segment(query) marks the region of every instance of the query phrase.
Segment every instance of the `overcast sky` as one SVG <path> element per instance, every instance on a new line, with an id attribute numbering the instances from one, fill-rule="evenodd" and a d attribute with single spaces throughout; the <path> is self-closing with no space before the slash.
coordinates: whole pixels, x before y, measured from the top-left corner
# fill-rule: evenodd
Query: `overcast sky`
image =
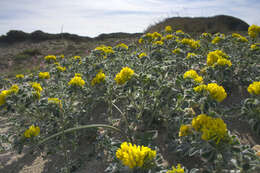
<path id="1" fill-rule="evenodd" d="M 67 32 L 80 35 L 93 37 L 102 33 L 121 32 L 128 32 L 132 33 L 144 31 L 148 26 L 162 20 L 167 17 L 174 17 L 179 16 L 183 17 L 212 16 L 222 14 L 229 15 L 240 18 L 249 24 L 255 24 L 260 25 L 260 0 L 0 0 L 0 35 L 7 33 L 10 30 L 22 30 L 26 32 L 32 32 L 36 30 L 40 30 L 51 33 L 60 33 L 63 27 L 63 32 Z"/>

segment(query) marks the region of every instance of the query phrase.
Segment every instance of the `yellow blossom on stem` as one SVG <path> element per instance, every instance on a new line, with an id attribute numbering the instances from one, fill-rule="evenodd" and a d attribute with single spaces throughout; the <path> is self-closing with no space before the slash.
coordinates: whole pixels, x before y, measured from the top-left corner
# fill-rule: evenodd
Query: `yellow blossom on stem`
<path id="1" fill-rule="evenodd" d="M 172 27 L 170 26 L 166 26 L 165 28 L 165 32 L 169 32 L 168 33 L 172 32 Z"/>
<path id="2" fill-rule="evenodd" d="M 49 79 L 50 77 L 50 76 L 49 72 L 39 72 L 39 78 L 42 79 Z"/>
<path id="3" fill-rule="evenodd" d="M 21 79 L 25 77 L 24 76 L 23 74 L 17 74 L 16 77 L 17 79 Z"/>
<path id="4" fill-rule="evenodd" d="M 70 81 L 69 83 L 68 81 L 68 85 L 77 86 L 83 87 L 85 85 L 85 81 L 80 77 L 82 76 L 76 76 L 76 73 L 75 75 Z"/>
<path id="5" fill-rule="evenodd" d="M 250 94 L 255 95 L 260 95 L 260 81 L 254 81 L 253 83 L 249 85 L 247 89 Z"/>
<path id="6" fill-rule="evenodd" d="M 29 138 L 33 137 L 38 136 L 40 132 L 40 128 L 37 126 L 32 125 L 28 128 L 30 129 L 28 129 L 24 132 L 24 136 L 27 138 Z"/>
<path id="7" fill-rule="evenodd" d="M 221 102 L 227 97 L 227 93 L 226 93 L 224 88 L 223 87 L 218 85 L 215 83 L 211 83 L 207 85 L 207 90 L 212 98 L 219 102 Z"/>
<path id="8" fill-rule="evenodd" d="M 181 53 L 181 49 L 179 48 L 175 48 L 177 49 L 172 50 L 172 53 L 177 54 Z"/>
<path id="9" fill-rule="evenodd" d="M 148 55 L 144 52 L 143 52 L 137 56 L 140 58 L 147 56 Z"/>
<path id="10" fill-rule="evenodd" d="M 149 147 L 133 145 L 133 144 L 125 142 L 124 141 L 121 145 L 121 147 L 117 150 L 116 155 L 117 158 L 122 161 L 122 163 L 130 168 L 147 168 L 153 161 L 156 156 L 156 151 L 149 148 Z"/>
<path id="11" fill-rule="evenodd" d="M 172 169 L 167 171 L 166 173 L 184 173 L 184 170 L 181 166 L 181 164 L 178 164 L 175 169 L 174 165 L 173 167 L 172 165 Z"/>
<path id="12" fill-rule="evenodd" d="M 197 83 L 203 83 L 203 78 L 197 74 L 198 73 L 194 70 L 189 70 L 185 72 L 183 76 L 184 79 L 188 79 L 186 78 L 192 79 Z"/>
<path id="13" fill-rule="evenodd" d="M 189 135 L 192 131 L 192 126 L 188 124 L 189 125 L 184 125 L 182 124 L 179 131 L 179 137 L 185 136 Z"/>
<path id="14" fill-rule="evenodd" d="M 40 92 L 42 91 L 42 87 L 41 87 L 40 83 L 34 82 L 31 83 L 32 89 L 33 87 L 35 91 Z"/>
<path id="15" fill-rule="evenodd" d="M 47 55 L 47 57 L 46 55 L 44 59 L 47 61 L 56 61 L 56 56 L 54 55 Z"/>
<path id="16" fill-rule="evenodd" d="M 259 36 L 258 35 L 260 31 L 260 26 L 254 25 L 255 24 L 251 25 L 248 29 L 248 34 L 251 38 L 255 38 Z"/>
<path id="17" fill-rule="evenodd" d="M 64 72 L 66 69 L 66 67 L 58 66 L 55 68 L 59 71 Z"/>
<path id="18" fill-rule="evenodd" d="M 128 48 L 128 46 L 126 44 L 122 43 L 120 45 L 119 43 L 116 47 L 118 48 L 122 48 L 127 50 Z"/>
<path id="19" fill-rule="evenodd" d="M 101 69 L 93 79 L 92 78 L 91 85 L 93 86 L 100 83 L 105 81 L 105 79 L 106 75 L 104 74 L 102 70 Z"/>
<path id="20" fill-rule="evenodd" d="M 195 57 L 197 55 L 195 53 L 191 53 L 189 51 L 186 57 L 188 59 L 192 58 L 190 57 Z"/>
<path id="21" fill-rule="evenodd" d="M 134 74 L 134 70 L 132 70 L 132 69 L 128 67 L 123 67 L 125 68 L 121 68 L 123 69 L 118 73 L 114 79 L 115 80 L 117 84 L 121 85 L 125 83 L 129 80 L 131 79 Z"/>

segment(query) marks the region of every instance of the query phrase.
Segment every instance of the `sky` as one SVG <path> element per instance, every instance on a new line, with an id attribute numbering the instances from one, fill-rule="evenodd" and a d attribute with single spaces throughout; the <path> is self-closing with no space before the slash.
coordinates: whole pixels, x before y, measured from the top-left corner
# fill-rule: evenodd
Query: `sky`
<path id="1" fill-rule="evenodd" d="M 125 32 L 131 33 L 142 32 L 149 26 L 169 17 L 206 17 L 223 14 L 233 16 L 241 19 L 250 25 L 255 24 L 260 26 L 260 0 L 0 0 L 0 35 L 6 34 L 10 30 L 21 30 L 25 32 L 32 32 L 36 30 L 41 30 L 50 33 L 57 33 L 66 32 L 83 36 L 95 37 L 102 33 Z"/>

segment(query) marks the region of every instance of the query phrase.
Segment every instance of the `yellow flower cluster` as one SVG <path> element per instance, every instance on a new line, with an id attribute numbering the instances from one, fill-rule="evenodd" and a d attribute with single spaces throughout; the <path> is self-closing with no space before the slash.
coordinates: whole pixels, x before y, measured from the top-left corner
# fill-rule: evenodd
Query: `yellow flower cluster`
<path id="1" fill-rule="evenodd" d="M 214 38 L 211 42 L 212 44 L 216 44 L 220 42 L 220 41 L 224 39 L 221 37 L 217 36 L 215 37 Z"/>
<path id="2" fill-rule="evenodd" d="M 169 40 L 173 38 L 173 35 L 169 34 L 164 37 L 168 40 Z"/>
<path id="3" fill-rule="evenodd" d="M 49 72 L 39 72 L 39 78 L 42 79 L 49 79 L 50 77 L 50 76 Z"/>
<path id="4" fill-rule="evenodd" d="M 248 39 L 245 37 L 244 37 L 237 33 L 233 33 L 232 36 L 232 37 L 237 39 L 237 41 L 244 42 L 248 42 Z"/>
<path id="5" fill-rule="evenodd" d="M 184 170 L 181 166 L 181 164 L 178 164 L 175 169 L 174 165 L 173 167 L 172 165 L 172 170 L 169 170 L 165 173 L 184 173 Z"/>
<path id="6" fill-rule="evenodd" d="M 197 83 L 203 83 L 203 78 L 197 74 L 198 73 L 194 70 L 188 70 L 190 71 L 186 71 L 183 76 L 184 79 L 188 79 L 186 78 L 192 79 Z"/>
<path id="7" fill-rule="evenodd" d="M 66 69 L 66 67 L 58 66 L 55 68 L 59 71 L 64 72 Z"/>
<path id="8" fill-rule="evenodd" d="M 71 82 L 68 82 L 68 85 L 77 86 L 83 87 L 85 85 L 85 81 L 82 79 L 80 74 L 76 73 L 75 72 L 75 76 L 69 81 Z"/>
<path id="9" fill-rule="evenodd" d="M 143 52 L 137 56 L 140 58 L 147 56 L 148 55 L 144 52 Z"/>
<path id="10" fill-rule="evenodd" d="M 172 32 L 172 27 L 170 26 L 166 26 L 165 28 L 165 32 L 169 33 Z"/>
<path id="11" fill-rule="evenodd" d="M 14 94 L 18 93 L 19 89 L 19 86 L 15 84 L 16 85 L 12 85 L 10 89 L 6 90 L 2 90 L 0 94 L 0 106 L 6 103 L 6 97 L 12 94 Z"/>
<path id="12" fill-rule="evenodd" d="M 181 53 L 181 49 L 179 48 L 175 48 L 177 49 L 172 50 L 172 53 L 177 54 Z"/>
<path id="13" fill-rule="evenodd" d="M 260 81 L 254 81 L 253 83 L 249 85 L 247 89 L 250 94 L 255 95 L 260 95 Z"/>
<path id="14" fill-rule="evenodd" d="M 174 33 L 179 34 L 183 34 L 185 33 L 181 30 L 178 30 Z"/>
<path id="15" fill-rule="evenodd" d="M 202 134 L 201 138 L 206 141 L 213 140 L 218 144 L 221 140 L 225 140 L 228 134 L 227 133 L 227 129 L 226 125 L 222 119 L 220 118 L 213 118 L 204 114 L 200 114 L 200 115 L 192 119 L 192 126 L 195 130 L 196 131 L 201 132 Z"/>
<path id="16" fill-rule="evenodd" d="M 141 168 L 145 168 L 151 164 L 151 163 L 156 156 L 156 151 L 149 148 L 149 147 L 132 145 L 131 143 L 124 142 L 120 145 L 122 146 L 117 150 L 116 155 L 117 158 L 122 161 L 122 163 L 130 168 L 134 168 L 138 167 Z"/>
<path id="17" fill-rule="evenodd" d="M 95 51 L 101 51 L 101 52 L 105 59 L 106 58 L 107 58 L 108 53 L 109 54 L 113 54 L 114 52 L 114 51 L 111 46 L 108 46 L 102 45 L 100 46 L 95 48 Z"/>
<path id="18" fill-rule="evenodd" d="M 253 38 L 259 37 L 258 36 L 258 35 L 260 31 L 260 26 L 254 25 L 255 24 L 251 25 L 248 29 L 248 35 Z"/>
<path id="19" fill-rule="evenodd" d="M 213 36 L 209 33 L 202 33 L 202 37 L 207 38 Z"/>
<path id="20" fill-rule="evenodd" d="M 195 57 L 197 55 L 195 53 L 191 53 L 189 51 L 186 57 L 188 59 L 192 58 L 190 57 Z"/>
<path id="21" fill-rule="evenodd" d="M 156 32 L 155 32 L 151 34 L 152 39 L 155 40 L 161 38 L 162 36 L 160 33 Z"/>
<path id="22" fill-rule="evenodd" d="M 80 64 L 82 63 L 81 57 L 79 56 L 75 56 L 72 58 Z"/>
<path id="23" fill-rule="evenodd" d="M 257 50 L 259 50 L 260 48 L 260 43 L 254 43 L 256 44 L 252 44 L 250 47 L 250 48 L 252 51 Z"/>
<path id="24" fill-rule="evenodd" d="M 228 57 L 225 53 L 220 50 L 216 50 L 212 52 L 210 52 L 208 53 L 207 58 L 207 64 L 208 66 L 212 66 L 215 67 L 217 65 L 223 66 L 228 65 L 229 67 L 233 65 L 232 64 L 231 61 L 226 59 Z"/>
<path id="25" fill-rule="evenodd" d="M 30 138 L 34 136 L 38 136 L 40 132 L 40 128 L 37 126 L 32 125 L 28 128 L 30 129 L 28 129 L 24 132 L 24 136 L 27 138 Z"/>
<path id="26" fill-rule="evenodd" d="M 118 73 L 114 79 L 115 80 L 117 84 L 121 85 L 125 83 L 126 82 L 131 79 L 134 74 L 134 70 L 132 70 L 132 69 L 128 67 L 123 67 L 125 68 L 121 68 L 123 69 Z"/>
<path id="27" fill-rule="evenodd" d="M 152 43 L 155 45 L 163 45 L 163 41 L 156 41 Z"/>
<path id="28" fill-rule="evenodd" d="M 62 105 L 61 100 L 57 98 L 48 98 L 48 103 L 51 104 L 55 104 L 60 106 L 61 108 Z"/>
<path id="29" fill-rule="evenodd" d="M 179 131 L 179 137 L 186 136 L 192 133 L 192 126 L 188 124 L 189 125 L 184 125 L 182 124 Z"/>
<path id="30" fill-rule="evenodd" d="M 105 79 L 106 75 L 104 74 L 102 70 L 100 70 L 93 79 L 92 78 L 91 85 L 94 86 L 96 84 L 98 84 L 105 81 Z"/>
<path id="31" fill-rule="evenodd" d="M 43 89 L 42 88 L 40 84 L 41 83 L 33 82 L 31 84 L 32 88 L 36 91 L 32 93 L 39 99 L 41 95 L 42 94 L 40 94 Z"/>
<path id="32" fill-rule="evenodd" d="M 17 79 L 21 79 L 25 77 L 24 76 L 23 74 L 17 74 L 16 77 Z"/>
<path id="33" fill-rule="evenodd" d="M 194 87 L 194 91 L 197 92 L 207 91 L 213 99 L 214 99 L 219 102 L 222 102 L 227 96 L 227 94 L 225 90 L 222 86 L 220 86 L 215 83 L 211 83 L 207 85 L 200 85 L 196 87 Z"/>
<path id="34" fill-rule="evenodd" d="M 126 44 L 122 43 L 120 45 L 119 43 L 116 47 L 118 48 L 122 48 L 127 50 L 128 48 L 128 46 Z"/>
<path id="35" fill-rule="evenodd" d="M 197 40 L 199 41 L 196 41 L 192 39 L 185 38 L 181 40 L 181 43 L 187 45 L 188 45 L 192 48 L 194 49 L 198 49 L 200 46 L 199 42 L 201 41 Z"/>
<path id="36" fill-rule="evenodd" d="M 56 56 L 54 55 L 47 55 L 47 57 L 46 55 L 44 59 L 47 61 L 56 61 Z"/>

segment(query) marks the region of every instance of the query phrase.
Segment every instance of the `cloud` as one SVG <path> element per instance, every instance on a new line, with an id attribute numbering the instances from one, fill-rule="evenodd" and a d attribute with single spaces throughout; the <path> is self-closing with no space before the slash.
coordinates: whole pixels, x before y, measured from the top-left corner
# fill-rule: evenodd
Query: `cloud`
<path id="1" fill-rule="evenodd" d="M 150 24 L 154 23 L 163 19 L 163 18 L 177 16 L 211 16 L 221 14 L 231 15 L 242 19 L 250 24 L 254 23 L 260 25 L 260 19 L 257 17 L 260 16 L 260 2 L 256 0 L 178 0 L 100 0 L 96 1 L 90 0 L 75 0 L 71 1 L 57 0 L 22 0 L 1 0 L 0 3 L 1 8 L 0 15 L 0 34 L 3 34 L 12 29 L 17 29 L 29 32 L 36 30 L 42 30 L 46 32 L 55 33 L 61 32 L 61 26 L 64 26 L 64 31 L 76 34 L 90 36 L 96 36 L 101 33 L 122 32 L 142 32 Z"/>

